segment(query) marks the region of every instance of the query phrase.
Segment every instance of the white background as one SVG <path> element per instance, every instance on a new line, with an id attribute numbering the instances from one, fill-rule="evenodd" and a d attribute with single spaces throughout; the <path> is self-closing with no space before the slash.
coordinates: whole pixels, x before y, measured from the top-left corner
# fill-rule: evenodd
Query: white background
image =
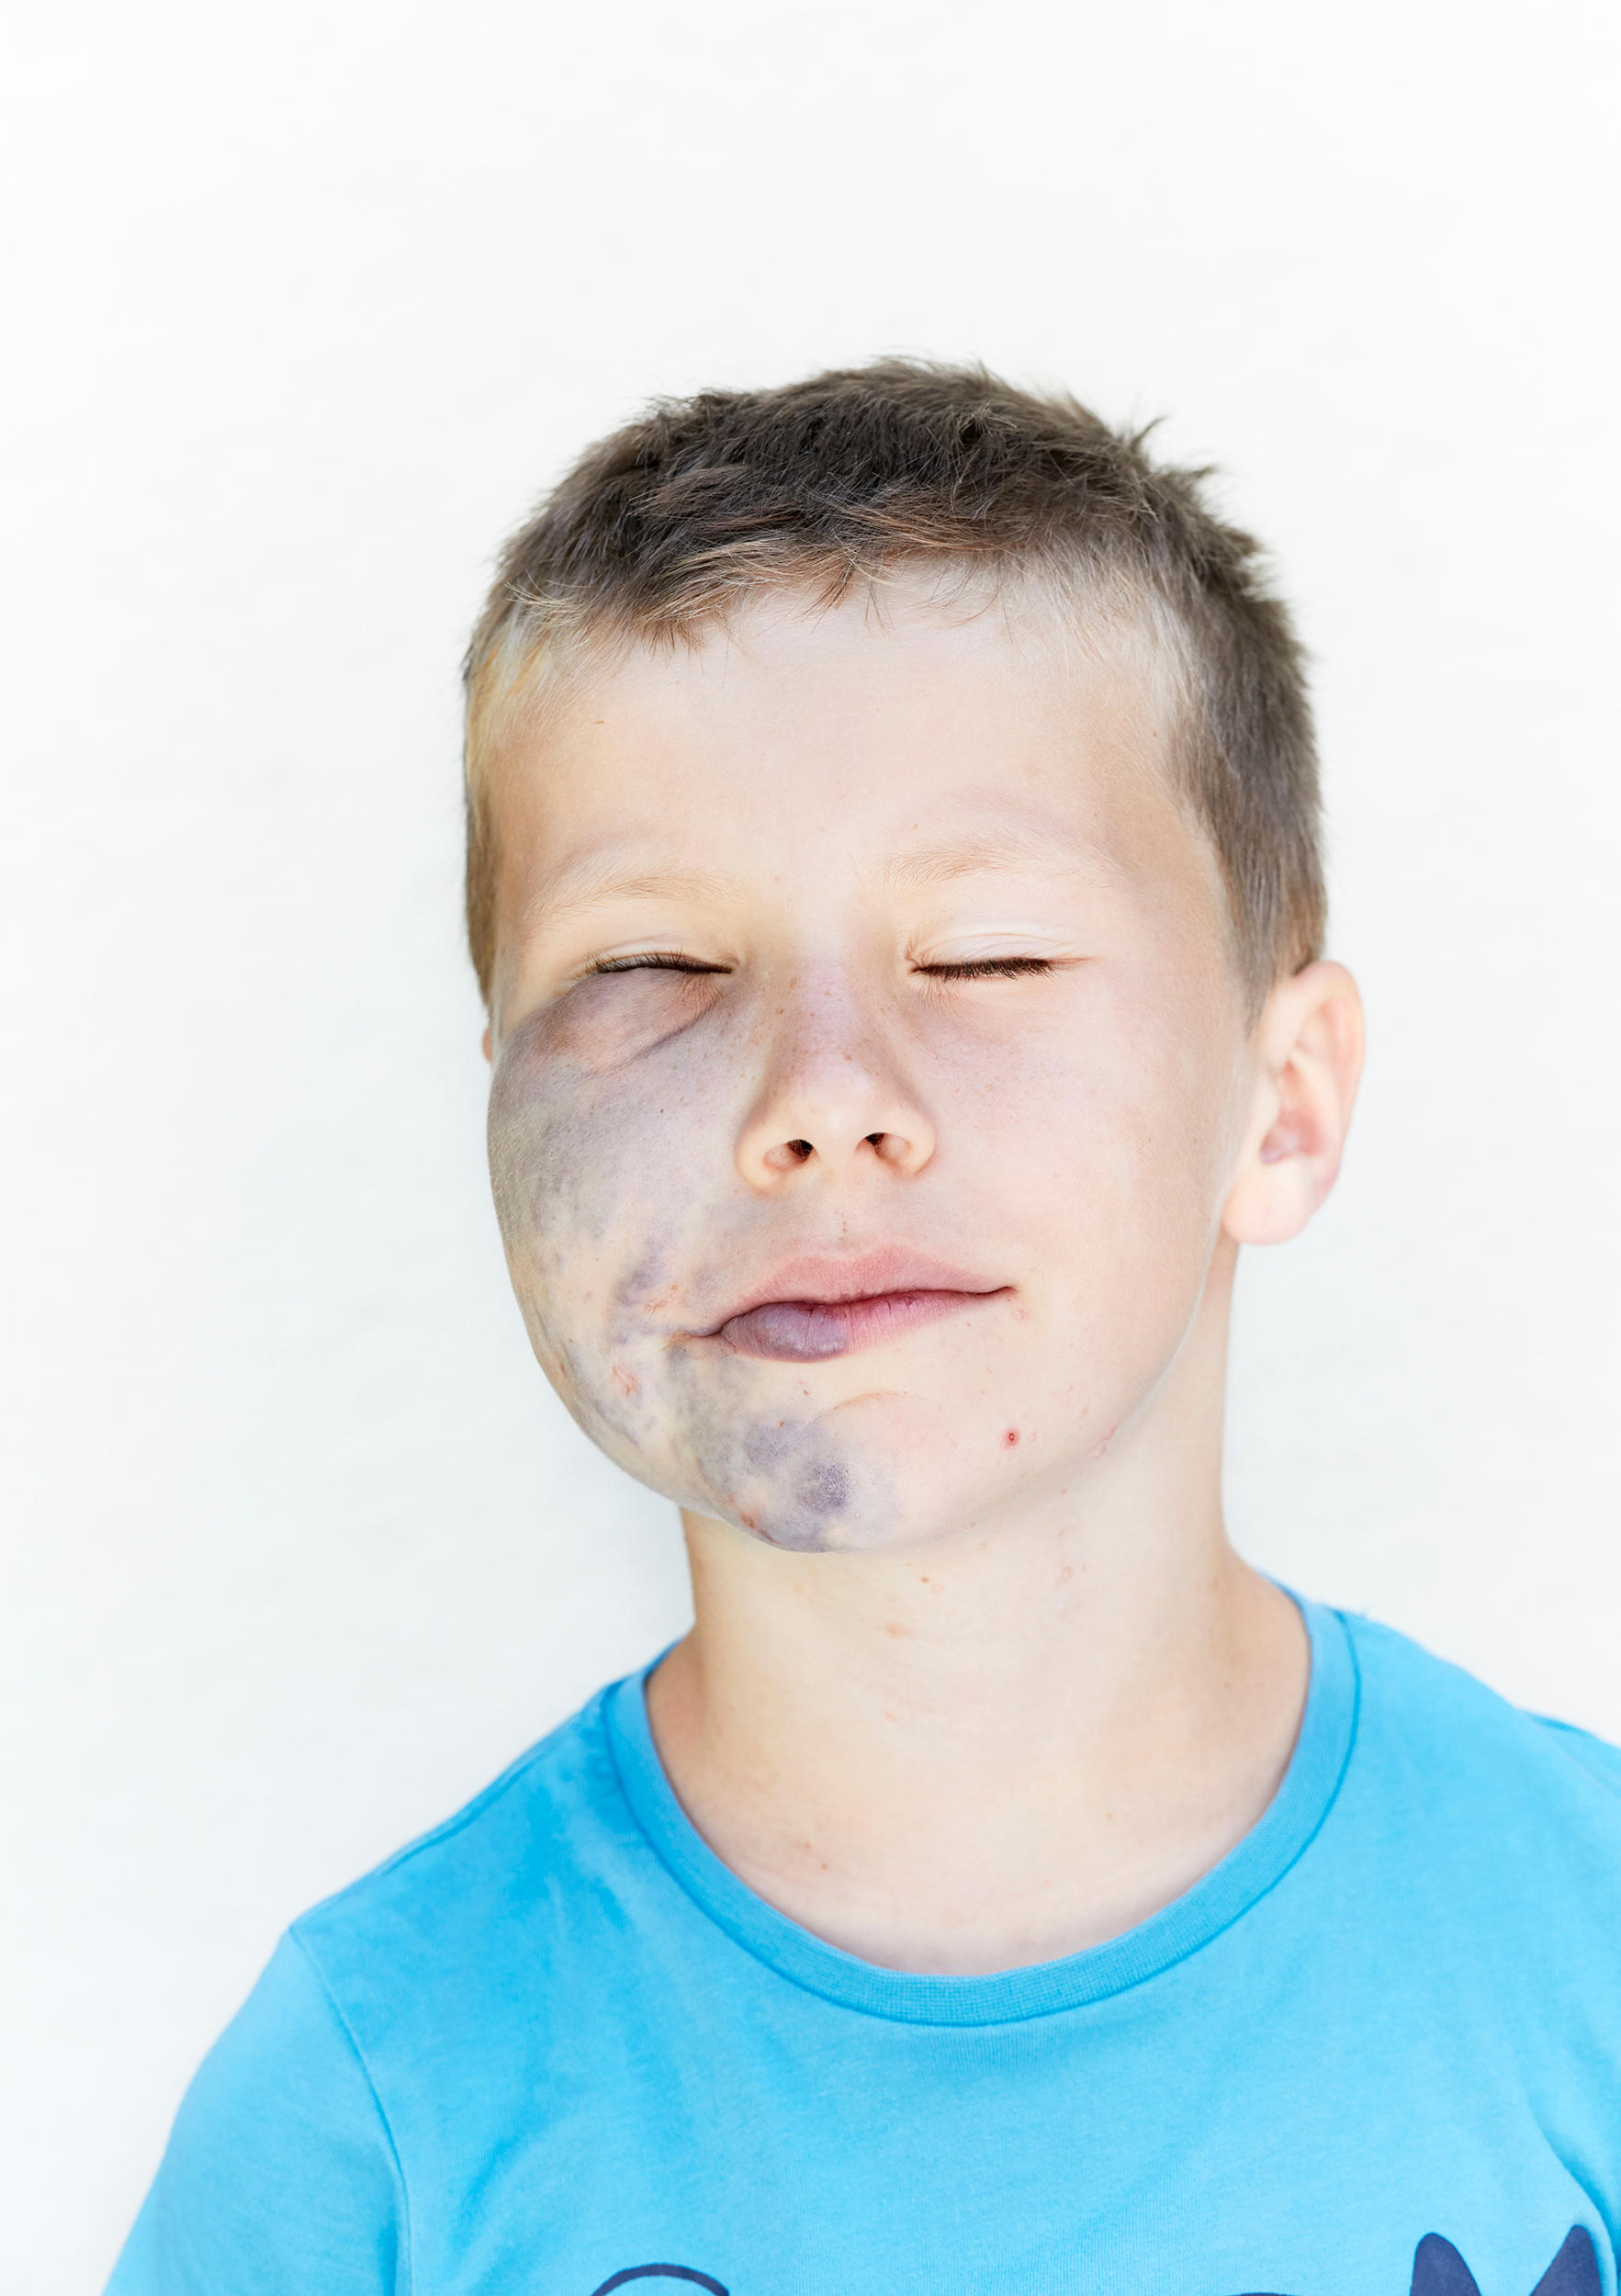
<path id="1" fill-rule="evenodd" d="M 1168 447 L 1224 465 L 1229 504 L 1269 538 L 1315 654 L 1332 821 L 1336 949 L 1363 976 L 1373 1025 L 1368 1090 L 1343 1189 L 1307 1242 L 1247 1266 L 1239 1319 L 1231 1501 L 1240 1544 L 1293 1582 L 1391 1619 L 1520 1699 L 1621 1737 L 1616 1162 L 1615 252 L 1602 236 L 1616 89 L 1599 6 L 1144 0 L 1114 6 L 500 4 L 73 6 L 34 9 L 6 162 L 15 440 L 5 714 L 5 978 L 21 1016 L 6 1053 L 10 1474 L 4 1700 L 5 2290 L 54 2296 L 96 2290 L 152 2169 L 183 2082 L 293 1914 L 459 1803 L 594 1685 L 679 1630 L 685 1600 L 673 1521 L 590 1452 L 540 1383 L 506 1289 L 482 1174 L 480 1018 L 458 941 L 456 662 L 497 541 L 573 452 L 652 392 L 771 380 L 893 349 L 980 356 L 1021 379 L 1070 385 L 1116 419 L 1165 412 Z"/>

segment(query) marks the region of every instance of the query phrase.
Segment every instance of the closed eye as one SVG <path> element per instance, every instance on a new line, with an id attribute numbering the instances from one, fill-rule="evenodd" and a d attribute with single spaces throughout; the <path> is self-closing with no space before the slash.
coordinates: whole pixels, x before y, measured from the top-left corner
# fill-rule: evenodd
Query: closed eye
<path id="1" fill-rule="evenodd" d="M 590 969 L 597 974 L 625 973 L 637 970 L 661 970 L 689 974 L 725 974 L 731 970 L 728 966 L 691 958 L 677 951 L 653 951 L 599 960 Z"/>
<path id="2" fill-rule="evenodd" d="M 954 963 L 940 963 L 919 966 L 915 969 L 926 977 L 944 981 L 1000 978 L 1010 979 L 1048 974 L 1054 968 L 1051 959 L 1030 956 L 1007 956 Z"/>

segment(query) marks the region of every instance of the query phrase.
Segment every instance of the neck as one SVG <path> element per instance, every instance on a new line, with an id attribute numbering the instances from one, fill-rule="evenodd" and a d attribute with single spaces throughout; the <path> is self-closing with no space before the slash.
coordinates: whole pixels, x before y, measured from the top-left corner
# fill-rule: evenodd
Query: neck
<path id="1" fill-rule="evenodd" d="M 885 1966 L 968 1975 L 1055 1958 L 1120 1933 L 1184 1892 L 1254 1825 L 1278 1786 L 1299 1726 L 1307 1673 L 1306 1637 L 1295 1606 L 1232 1552 L 1220 1514 L 1221 1363 L 1196 1329 L 1152 1403 L 1071 1486 L 944 1538 L 873 1552 L 796 1556 L 769 1549 L 709 1518 L 686 1516 L 696 1625 L 648 1685 L 652 1729 L 676 1793 L 709 1845 L 762 1897 L 833 1944 Z"/>

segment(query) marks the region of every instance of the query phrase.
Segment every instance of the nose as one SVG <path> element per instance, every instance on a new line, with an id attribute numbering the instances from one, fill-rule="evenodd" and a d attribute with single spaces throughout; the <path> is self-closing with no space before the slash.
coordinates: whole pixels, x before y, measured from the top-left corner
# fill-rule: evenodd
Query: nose
<path id="1" fill-rule="evenodd" d="M 884 1041 L 882 1022 L 851 983 L 827 974 L 794 982 L 777 1017 L 760 1091 L 738 1135 L 737 1167 L 749 1186 L 765 1192 L 778 1192 L 805 1167 L 819 1167 L 829 1176 L 868 1164 L 907 1176 L 924 1168 L 935 1151 L 935 1129 L 904 1073 L 896 1047 Z"/>

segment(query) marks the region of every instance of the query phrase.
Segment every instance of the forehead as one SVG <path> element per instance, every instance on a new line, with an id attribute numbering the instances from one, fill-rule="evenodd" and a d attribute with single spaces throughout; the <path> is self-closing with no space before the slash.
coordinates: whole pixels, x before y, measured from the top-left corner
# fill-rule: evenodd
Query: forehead
<path id="1" fill-rule="evenodd" d="M 610 659 L 582 658 L 559 678 L 532 724 L 504 743 L 491 780 L 502 854 L 503 909 L 586 895 L 595 881 L 624 883 L 637 871 L 740 864 L 764 876 L 875 874 L 902 888 L 994 866 L 1159 870 L 1211 880 L 1211 857 L 1175 792 L 1172 684 L 1130 632 L 1085 645 L 1040 602 L 951 608 L 900 589 L 818 609 L 799 601 L 771 601 L 691 643 L 634 645 Z"/>

